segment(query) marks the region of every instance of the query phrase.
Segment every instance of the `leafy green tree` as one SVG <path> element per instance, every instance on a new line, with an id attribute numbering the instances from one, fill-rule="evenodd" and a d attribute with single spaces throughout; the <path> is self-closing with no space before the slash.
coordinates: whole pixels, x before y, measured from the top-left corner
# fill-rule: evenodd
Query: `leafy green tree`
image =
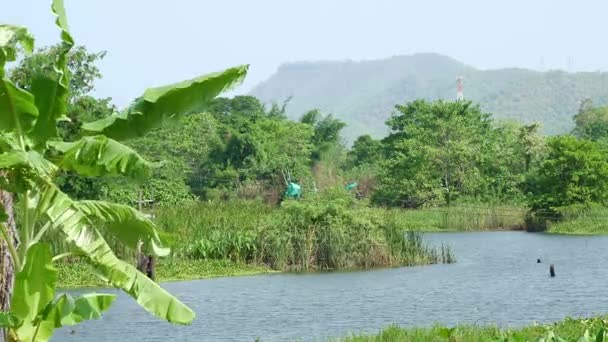
<path id="1" fill-rule="evenodd" d="M 608 106 L 600 107 L 594 107 L 592 102 L 589 100 L 583 100 L 578 112 L 574 117 L 575 125 L 573 132 L 577 137 L 593 140 L 606 140 L 608 137 Z"/>
<path id="2" fill-rule="evenodd" d="M 310 156 L 313 150 L 312 144 L 313 128 L 308 125 L 287 120 L 284 116 L 265 110 L 257 99 L 248 97 L 236 97 L 232 99 L 220 99 L 210 107 L 210 111 L 220 124 L 216 132 L 218 138 L 213 141 L 208 158 L 201 165 L 196 175 L 201 181 L 201 188 L 223 188 L 227 191 L 235 191 L 242 186 L 257 183 L 263 188 L 276 190 L 285 186 L 283 176 L 288 171 L 297 179 L 310 178 Z"/>
<path id="3" fill-rule="evenodd" d="M 165 122 L 175 122 L 186 113 L 200 111 L 208 101 L 246 76 L 247 66 L 238 67 L 175 84 L 148 90 L 124 112 L 81 125 L 88 134 L 73 142 L 61 141 L 57 125 L 65 116 L 68 109 L 70 77 L 66 58 L 74 43 L 68 32 L 63 0 L 53 0 L 52 7 L 62 40 L 53 68 L 32 76 L 31 86 L 21 89 L 8 78 L 5 69 L 6 63 L 17 60 L 18 43 L 27 54 L 33 50 L 33 38 L 25 28 L 0 24 L 0 194 L 3 210 L 0 232 L 3 238 L 0 248 L 2 272 L 0 298 L 1 310 L 0 325 L 5 331 L 4 338 L 14 341 L 47 341 L 56 328 L 99 317 L 111 304 L 114 295 L 88 294 L 75 299 L 66 294 L 55 297 L 57 272 L 52 265 L 67 254 L 54 255 L 44 239 L 48 233 L 58 234 L 96 269 L 95 275 L 112 286 L 122 289 L 153 315 L 174 323 L 189 324 L 195 315 L 190 309 L 128 263 L 118 259 L 102 235 L 102 231 L 133 249 L 142 241 L 146 249 L 160 257 L 170 252 L 162 247 L 154 224 L 132 207 L 101 201 L 76 201 L 61 191 L 54 181 L 59 168 L 88 176 L 124 176 L 140 181 L 152 173 L 152 165 L 130 148 L 114 140 L 141 136 Z M 17 199 L 20 216 L 16 219 L 13 204 L 14 195 Z"/>
<path id="4" fill-rule="evenodd" d="M 312 160 L 319 160 L 324 152 L 334 149 L 334 146 L 341 145 L 340 136 L 340 131 L 347 125 L 340 120 L 335 118 L 330 114 L 324 116 L 318 109 L 314 109 L 307 112 L 301 117 L 300 122 L 312 126 L 314 129 L 314 133 L 311 139 L 315 149 L 312 155 Z"/>
<path id="5" fill-rule="evenodd" d="M 488 132 L 486 138 L 489 142 L 488 149 L 485 154 L 481 156 L 480 173 L 483 179 L 477 191 L 476 197 L 484 201 L 500 201 L 511 200 L 523 197 L 521 190 L 521 186 L 524 180 L 525 174 L 525 162 L 523 145 L 520 139 L 520 133 L 522 125 L 513 121 L 502 121 L 494 124 L 494 129 Z"/>
<path id="6" fill-rule="evenodd" d="M 211 150 L 220 143 L 219 129 L 221 124 L 209 113 L 195 113 L 183 117 L 177 125 L 155 129 L 145 136 L 140 138 L 127 141 L 128 145 L 140 153 L 147 159 L 159 165 L 153 170 L 151 181 L 141 184 L 114 181 L 105 183 L 102 190 L 103 197 L 122 203 L 131 203 L 138 198 L 139 191 L 143 191 L 144 198 L 154 200 L 157 205 L 170 205 L 179 203 L 192 198 L 192 194 L 201 196 L 204 192 L 204 175 L 201 171 L 204 164 L 208 161 Z"/>
<path id="7" fill-rule="evenodd" d="M 219 122 L 231 127 L 240 128 L 250 122 L 254 122 L 258 119 L 267 116 L 263 105 L 257 98 L 250 96 L 237 96 L 233 98 L 219 98 L 212 101 L 209 106 L 208 110 Z"/>
<path id="8" fill-rule="evenodd" d="M 480 172 L 484 180 L 480 185 L 475 196 L 484 201 L 522 201 L 524 197 L 524 183 L 526 175 L 531 170 L 537 168 L 544 149 L 544 138 L 539 134 L 540 125 L 535 123 L 523 125 L 515 121 L 502 121 L 494 124 L 494 129 L 488 132 L 486 138 L 489 143 L 485 154 L 481 156 Z"/>
<path id="9" fill-rule="evenodd" d="M 492 123 L 489 114 L 484 113 L 470 102 L 452 102 L 418 100 L 403 106 L 398 105 L 396 114 L 386 122 L 393 132 L 383 140 L 387 153 L 387 160 L 382 164 L 376 200 L 416 207 L 428 202 L 441 200 L 448 204 L 460 195 L 474 195 L 484 180 L 481 171 L 491 144 L 488 137 L 492 136 Z"/>
<path id="10" fill-rule="evenodd" d="M 69 92 L 69 97 L 71 100 L 79 98 L 88 94 L 94 89 L 94 81 L 102 77 L 99 69 L 95 63 L 104 58 L 107 52 L 101 52 L 91 53 L 83 46 L 75 46 L 70 50 L 66 56 L 66 64 L 70 73 Z M 10 70 L 9 77 L 17 86 L 23 89 L 30 90 L 34 79 L 44 74 L 53 73 L 53 68 L 57 59 L 61 57 L 64 52 L 61 43 L 53 46 L 40 49 L 20 61 L 18 65 Z"/>
<path id="11" fill-rule="evenodd" d="M 528 183 L 530 194 L 530 205 L 532 209 L 552 212 L 558 208 L 576 204 L 587 204 L 594 203 L 604 205 L 608 204 L 608 151 L 604 145 L 589 140 L 579 139 L 573 136 L 560 136 L 550 138 L 547 145 L 548 149 L 546 156 L 537 172 L 529 177 Z"/>
<path id="12" fill-rule="evenodd" d="M 365 165 L 372 165 L 380 162 L 383 158 L 383 145 L 381 141 L 374 139 L 369 135 L 364 135 L 357 138 L 348 154 L 348 162 L 349 166 L 354 167 Z"/>
<path id="13" fill-rule="evenodd" d="M 545 145 L 545 138 L 540 134 L 541 127 L 540 123 L 531 123 L 533 124 L 522 125 L 519 129 L 519 143 L 523 151 L 524 161 L 524 171 L 529 172 L 533 166 L 535 166 L 539 161 L 544 151 Z"/>

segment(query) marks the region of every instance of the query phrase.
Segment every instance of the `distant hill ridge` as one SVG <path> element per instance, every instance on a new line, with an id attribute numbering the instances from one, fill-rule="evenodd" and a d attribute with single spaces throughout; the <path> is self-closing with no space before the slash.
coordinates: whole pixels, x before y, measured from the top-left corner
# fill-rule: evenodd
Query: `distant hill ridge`
<path id="1" fill-rule="evenodd" d="M 524 123 L 536 121 L 542 122 L 545 134 L 559 134 L 569 132 L 573 126 L 572 116 L 576 113 L 581 100 L 588 97 L 597 105 L 608 105 L 608 72 L 587 72 L 569 73 L 562 71 L 541 72 L 518 68 L 511 68 L 491 70 L 480 70 L 443 55 L 431 53 L 422 53 L 379 60 L 357 61 L 328 61 L 287 63 L 279 67 L 276 73 L 253 89 L 250 93 L 267 103 L 282 102 L 289 97 L 288 113 L 298 119 L 305 111 L 314 108 L 333 114 L 348 124 L 344 131 L 344 138 L 351 143 L 360 134 L 370 134 L 379 138 L 388 132 L 384 123 L 394 110 L 395 104 L 401 104 L 420 98 L 431 100 L 439 99 L 454 100 L 456 95 L 456 78 L 461 74 L 464 78 L 464 98 L 479 103 L 483 109 L 493 114 L 496 119 L 515 119 Z"/>

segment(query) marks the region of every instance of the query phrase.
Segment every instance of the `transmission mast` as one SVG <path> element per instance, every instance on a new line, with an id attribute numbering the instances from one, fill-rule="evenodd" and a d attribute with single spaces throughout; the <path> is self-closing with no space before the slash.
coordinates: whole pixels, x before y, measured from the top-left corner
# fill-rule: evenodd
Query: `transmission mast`
<path id="1" fill-rule="evenodd" d="M 463 77 L 461 76 L 460 75 L 457 79 L 457 95 L 456 97 L 457 101 L 461 101 L 464 100 L 464 96 Z"/>

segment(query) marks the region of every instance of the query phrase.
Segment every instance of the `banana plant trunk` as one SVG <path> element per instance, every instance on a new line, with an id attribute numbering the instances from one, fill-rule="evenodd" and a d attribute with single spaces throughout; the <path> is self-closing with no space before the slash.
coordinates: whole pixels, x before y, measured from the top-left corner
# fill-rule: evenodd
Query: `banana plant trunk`
<path id="1" fill-rule="evenodd" d="M 147 255 L 143 252 L 142 247 L 142 241 L 139 241 L 137 245 L 136 256 L 137 254 L 137 269 L 141 272 L 147 275 L 150 279 L 155 280 L 155 268 L 154 259 L 152 255 Z M 143 202 L 144 204 L 143 195 L 143 190 L 144 189 L 140 188 L 138 194 L 138 208 L 140 213 L 144 212 L 143 211 Z"/>
<path id="2" fill-rule="evenodd" d="M 15 273 L 14 264 L 6 242 L 3 238 L 0 242 L 0 311 L 6 312 L 10 310 L 10 306 L 13 288 L 14 278 Z M 0 189 L 0 201 L 7 216 L 7 220 L 6 225 L 8 238 L 12 240 L 16 247 L 18 242 L 13 203 L 13 197 L 12 193 Z M 0 341 L 3 342 L 8 341 L 7 331 L 3 331 L 0 334 Z"/>

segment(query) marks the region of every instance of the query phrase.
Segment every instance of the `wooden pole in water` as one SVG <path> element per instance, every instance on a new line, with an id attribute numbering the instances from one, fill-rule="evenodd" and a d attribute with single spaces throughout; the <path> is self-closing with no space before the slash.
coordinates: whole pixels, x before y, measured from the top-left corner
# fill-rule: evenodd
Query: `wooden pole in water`
<path id="1" fill-rule="evenodd" d="M 551 264 L 549 269 L 550 273 L 551 278 L 552 277 L 555 277 L 555 271 L 554 266 L 555 265 Z"/>

